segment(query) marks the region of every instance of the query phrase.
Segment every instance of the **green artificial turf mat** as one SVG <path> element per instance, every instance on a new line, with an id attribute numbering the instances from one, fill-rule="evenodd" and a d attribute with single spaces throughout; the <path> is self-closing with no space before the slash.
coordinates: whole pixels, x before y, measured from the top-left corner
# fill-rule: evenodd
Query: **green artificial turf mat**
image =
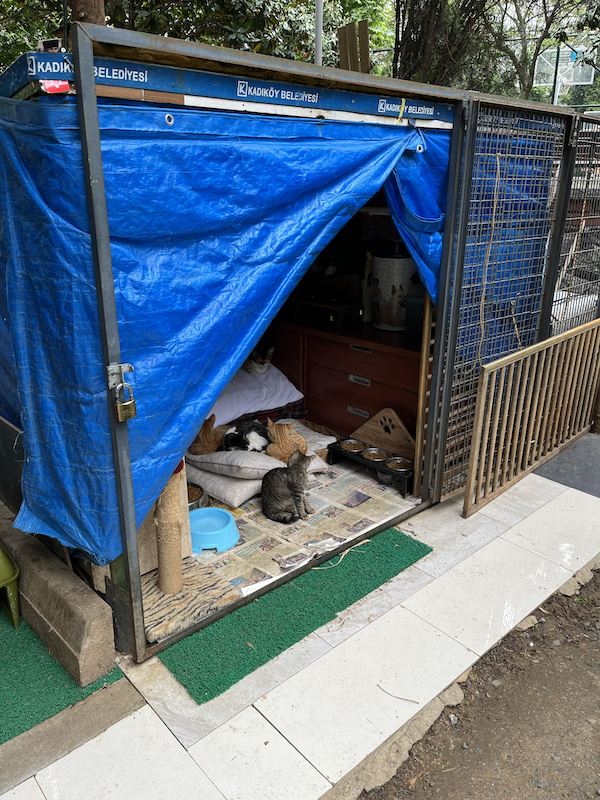
<path id="1" fill-rule="evenodd" d="M 203 629 L 185 638 L 158 654 L 161 660 L 198 703 L 203 703 L 218 696 L 238 681 L 335 617 L 338 613 L 386 582 L 430 552 L 431 548 L 392 527 L 317 568 L 313 569 L 225 616 Z"/>
<path id="2" fill-rule="evenodd" d="M 16 631 L 4 611 L 0 607 L 0 745 L 22 733 L 103 687 L 123 677 L 121 672 L 117 667 L 107 676 L 82 689 L 60 664 L 49 653 L 46 647 L 28 625 L 22 621 Z"/>

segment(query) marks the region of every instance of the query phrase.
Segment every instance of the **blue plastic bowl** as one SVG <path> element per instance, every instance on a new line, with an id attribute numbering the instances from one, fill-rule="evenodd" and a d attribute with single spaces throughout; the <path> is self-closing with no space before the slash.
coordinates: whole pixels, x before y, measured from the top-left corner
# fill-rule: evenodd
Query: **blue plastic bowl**
<path id="1" fill-rule="evenodd" d="M 240 537 L 233 515 L 225 509 L 209 507 L 195 509 L 190 512 L 190 520 L 192 547 L 193 553 L 198 553 L 205 549 L 216 549 L 219 553 L 234 546 Z"/>

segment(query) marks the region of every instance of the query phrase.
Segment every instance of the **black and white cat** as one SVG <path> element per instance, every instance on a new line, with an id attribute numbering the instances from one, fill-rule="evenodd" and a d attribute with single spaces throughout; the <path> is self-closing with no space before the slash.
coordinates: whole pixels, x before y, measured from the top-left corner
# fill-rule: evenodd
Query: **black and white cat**
<path id="1" fill-rule="evenodd" d="M 309 505 L 306 496 L 306 490 L 309 480 L 307 469 L 313 456 L 304 455 L 295 443 L 294 449 L 287 462 L 287 467 L 270 470 L 263 478 L 262 489 L 262 506 L 264 515 L 270 519 L 286 524 L 292 522 L 299 517 L 303 520 L 308 519 L 308 515 L 314 513 L 314 509 Z"/>
<path id="2" fill-rule="evenodd" d="M 229 450 L 264 451 L 270 443 L 267 427 L 257 422 L 251 421 L 238 424 L 227 431 L 224 436 L 222 446 L 222 450 Z"/>
<path id="3" fill-rule="evenodd" d="M 245 371 L 252 374 L 262 374 L 267 371 L 271 362 L 274 351 L 274 347 L 270 347 L 263 356 L 258 349 L 254 349 L 244 363 L 241 368 Z"/>

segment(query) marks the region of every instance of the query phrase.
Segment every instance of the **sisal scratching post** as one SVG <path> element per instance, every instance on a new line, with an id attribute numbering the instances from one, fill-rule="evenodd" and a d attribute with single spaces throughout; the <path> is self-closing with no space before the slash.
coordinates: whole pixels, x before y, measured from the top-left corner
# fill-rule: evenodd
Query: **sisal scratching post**
<path id="1" fill-rule="evenodd" d="M 172 475 L 163 490 L 157 501 L 154 516 L 157 538 L 158 562 L 158 587 L 163 593 L 172 594 L 181 591 L 183 585 L 181 547 L 182 518 L 179 495 L 179 483 L 182 478 L 183 473 L 179 471 Z"/>

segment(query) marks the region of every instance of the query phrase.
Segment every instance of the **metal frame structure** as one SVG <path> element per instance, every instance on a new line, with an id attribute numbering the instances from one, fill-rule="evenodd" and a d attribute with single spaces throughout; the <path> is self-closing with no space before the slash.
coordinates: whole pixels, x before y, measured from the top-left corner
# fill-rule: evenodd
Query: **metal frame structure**
<path id="1" fill-rule="evenodd" d="M 466 476 L 465 467 L 469 452 L 473 414 L 479 365 L 489 360 L 480 352 L 471 365 L 473 384 L 463 398 L 458 391 L 461 377 L 455 371 L 456 350 L 463 311 L 473 304 L 472 287 L 463 292 L 463 274 L 465 254 L 464 236 L 470 213 L 479 214 L 476 208 L 471 210 L 470 186 L 474 167 L 474 150 L 477 137 L 477 116 L 509 115 L 506 103 L 481 97 L 473 100 L 464 144 L 460 199 L 453 245 L 453 257 L 442 264 L 442 289 L 447 296 L 446 305 L 441 305 L 441 323 L 447 322 L 447 332 L 438 339 L 437 377 L 432 383 L 432 407 L 434 402 L 433 390 L 440 387 L 438 436 L 429 446 L 436 449 L 435 463 L 429 466 L 431 499 L 436 502 L 444 496 L 462 490 Z M 539 265 L 542 297 L 536 312 L 537 324 L 532 343 L 548 338 L 549 322 L 569 200 L 579 118 L 561 110 L 540 106 L 534 109 L 516 104 L 508 109 L 534 120 L 556 120 L 559 128 L 564 127 L 563 145 L 558 163 L 555 159 L 552 168 L 553 176 L 550 187 L 555 186 L 556 194 L 547 198 L 552 217 L 545 256 Z M 483 224 L 475 237 L 480 247 L 485 246 L 487 260 L 494 228 Z M 523 345 L 517 335 L 515 344 L 504 342 L 498 357 L 509 354 Z M 460 329 L 461 339 L 465 339 L 465 327 Z M 493 143 L 484 142 L 483 148 L 493 147 Z M 453 460 L 452 447 L 457 458 Z M 547 168 L 552 163 L 546 159 Z M 479 316 L 484 313 L 480 307 Z M 539 125 L 537 121 L 529 124 Z"/>
<path id="2" fill-rule="evenodd" d="M 574 163 L 577 118 L 572 111 L 531 102 L 498 97 L 317 66 L 117 29 L 78 23 L 72 26 L 73 53 L 84 168 L 107 386 L 109 410 L 127 585 L 126 590 L 107 579 L 107 598 L 114 610 L 118 647 L 131 653 L 139 662 L 207 624 L 207 620 L 153 645 L 147 644 L 144 628 L 141 585 L 127 424 L 117 421 L 114 411 L 124 381 L 117 377 L 130 367 L 121 363 L 97 106 L 97 92 L 94 77 L 94 57 L 127 58 L 140 62 L 289 82 L 395 97 L 406 96 L 452 104 L 454 116 L 437 322 L 424 462 L 423 507 L 441 498 L 456 344 L 458 339 L 462 289 L 462 270 L 466 247 L 470 197 L 479 112 L 482 107 L 556 116 L 565 120 L 569 146 L 563 154 L 548 258 L 546 288 L 537 335 L 541 339 L 547 336 L 553 299 L 548 286 L 556 281 Z M 170 102 L 163 94 L 160 102 Z"/>
<path id="3" fill-rule="evenodd" d="M 122 367 L 110 244 L 110 240 L 95 86 L 92 41 L 80 25 L 74 25 L 72 31 L 76 86 L 84 171 L 98 304 L 103 354 L 105 362 L 110 425 L 117 487 L 117 494 L 127 582 L 130 589 L 130 602 L 122 598 L 123 607 L 127 609 L 129 648 L 137 659 L 145 653 L 146 645 L 141 598 L 141 582 L 128 431 L 126 423 L 118 423 L 113 407 L 120 398 L 111 378 L 111 372 Z M 124 392 L 124 381 L 120 385 Z M 122 619 L 123 613 L 116 618 Z"/>

